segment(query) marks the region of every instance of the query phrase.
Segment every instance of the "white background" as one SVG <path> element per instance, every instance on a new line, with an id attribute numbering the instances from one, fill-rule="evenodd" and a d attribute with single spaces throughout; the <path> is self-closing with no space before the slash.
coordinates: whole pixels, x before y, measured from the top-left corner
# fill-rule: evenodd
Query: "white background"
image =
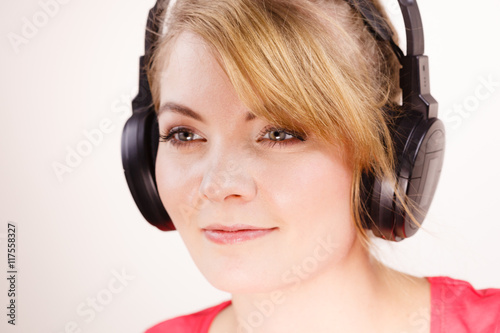
<path id="1" fill-rule="evenodd" d="M 154 1 L 108 0 L 68 0 L 45 22 L 16 50 L 7 36 L 21 35 L 26 20 L 31 22 L 43 12 L 42 4 L 33 0 L 0 3 L 0 152 L 0 331 L 5 332 L 65 332 L 65 328 L 75 324 L 82 332 L 139 332 L 159 321 L 181 314 L 195 311 L 228 299 L 229 295 L 212 288 L 194 266 L 177 232 L 163 233 L 148 225 L 141 216 L 129 192 L 122 170 L 120 151 L 121 130 L 131 112 L 130 101 L 137 90 L 138 58 L 142 53 L 146 15 Z M 397 244 L 377 242 L 382 260 L 399 269 L 420 276 L 446 275 L 470 281 L 476 288 L 500 287 L 500 219 L 497 212 L 500 203 L 498 167 L 500 112 L 500 47 L 498 43 L 500 4 L 497 0 L 486 0 L 474 2 L 420 0 L 426 38 L 426 52 L 430 57 L 432 94 L 440 103 L 440 115 L 447 125 L 447 152 L 441 181 L 424 229 L 412 238 Z M 18 235 L 17 326 L 7 325 L 6 235 L 8 221 L 16 222 Z M 64 163 L 69 149 L 74 149 L 85 140 L 84 132 L 96 129 L 103 120 L 108 121 L 109 130 L 87 156 L 59 181 L 53 169 L 53 162 Z M 389 13 L 402 30 L 399 10 L 395 0 L 387 0 Z M 105 303 L 92 316 L 88 302 L 97 297 Z M 121 284 L 113 276 L 118 273 L 127 275 L 129 279 Z M 496 83 L 486 87 L 483 80 Z"/>

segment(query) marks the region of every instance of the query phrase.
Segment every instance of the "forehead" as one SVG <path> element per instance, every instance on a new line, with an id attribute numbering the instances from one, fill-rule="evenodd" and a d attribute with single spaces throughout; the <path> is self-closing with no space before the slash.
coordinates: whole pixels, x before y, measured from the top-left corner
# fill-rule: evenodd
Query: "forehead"
<path id="1" fill-rule="evenodd" d="M 165 56 L 161 78 L 162 85 L 173 79 L 177 80 L 182 78 L 182 76 L 189 76 L 192 78 L 197 77 L 202 78 L 208 75 L 220 75 L 221 70 L 216 69 L 219 66 L 208 45 L 202 38 L 195 34 L 188 32 L 183 32 L 173 39 L 168 47 L 168 52 Z"/>
<path id="2" fill-rule="evenodd" d="M 170 45 L 169 54 L 166 58 L 161 75 L 160 111 L 165 104 L 178 103 L 207 115 L 209 120 L 212 114 L 220 114 L 222 110 L 231 110 L 230 114 L 244 112 L 247 118 L 249 109 L 244 106 L 226 73 L 218 62 L 212 47 L 196 34 L 188 32 L 183 32 L 173 40 Z"/>
<path id="3" fill-rule="evenodd" d="M 198 36 L 192 33 L 187 32 L 183 32 L 173 39 L 168 48 L 168 53 L 165 57 L 160 80 L 161 84 L 161 100 L 164 102 L 165 95 L 178 95 L 180 89 L 186 90 L 187 89 L 200 92 L 200 89 L 205 87 L 207 79 L 215 77 L 224 81 L 224 73 L 213 56 L 209 46 Z"/>
<path id="4" fill-rule="evenodd" d="M 169 46 L 170 53 L 166 60 L 167 64 L 171 61 L 184 61 L 189 62 L 202 60 L 206 59 L 211 50 L 209 46 L 202 37 L 196 34 L 188 31 L 181 32 L 175 37 L 170 41 Z"/>

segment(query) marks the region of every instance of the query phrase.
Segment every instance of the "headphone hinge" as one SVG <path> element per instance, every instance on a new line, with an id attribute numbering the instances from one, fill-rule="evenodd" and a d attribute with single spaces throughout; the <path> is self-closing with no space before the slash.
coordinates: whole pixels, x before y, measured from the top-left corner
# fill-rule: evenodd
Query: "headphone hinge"
<path id="1" fill-rule="evenodd" d="M 405 56 L 402 60 L 403 67 L 400 71 L 400 84 L 403 91 L 403 104 L 408 108 L 422 113 L 426 119 L 434 118 L 437 117 L 438 103 L 430 94 L 430 83 L 428 57 L 424 55 L 419 55 L 415 56 Z"/>

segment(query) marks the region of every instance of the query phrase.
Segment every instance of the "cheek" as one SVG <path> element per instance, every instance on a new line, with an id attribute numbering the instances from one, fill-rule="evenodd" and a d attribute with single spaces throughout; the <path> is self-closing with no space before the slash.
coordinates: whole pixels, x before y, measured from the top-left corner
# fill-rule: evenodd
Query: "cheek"
<path id="1" fill-rule="evenodd" d="M 315 251 L 319 244 L 323 243 L 326 239 L 336 250 L 331 260 L 340 260 L 349 250 L 356 236 L 356 231 L 351 211 L 351 193 L 352 171 L 337 159 L 317 151 L 294 161 L 281 168 L 278 163 L 267 168 L 266 172 L 261 174 L 259 189 L 280 224 L 279 225 L 287 239 L 288 246 L 287 255 L 292 260 L 301 260 Z"/>
<path id="2" fill-rule="evenodd" d="M 293 218 L 297 225 L 305 225 L 310 226 L 315 217 L 329 218 L 333 220 L 345 220 L 346 216 L 350 218 L 352 172 L 347 166 L 331 156 L 319 152 L 309 154 L 305 157 L 288 162 L 284 167 L 272 163 L 260 177 L 260 188 L 264 190 L 276 207 L 280 207 L 282 212 L 289 216 L 300 216 L 304 219 Z"/>
<path id="3" fill-rule="evenodd" d="M 196 178 L 190 175 L 193 173 L 192 164 L 181 161 L 166 154 L 159 153 L 156 162 L 156 178 L 159 194 L 163 204 L 173 221 L 176 229 L 181 230 L 192 222 L 193 215 L 196 211 L 196 194 L 198 193 L 195 186 Z"/>

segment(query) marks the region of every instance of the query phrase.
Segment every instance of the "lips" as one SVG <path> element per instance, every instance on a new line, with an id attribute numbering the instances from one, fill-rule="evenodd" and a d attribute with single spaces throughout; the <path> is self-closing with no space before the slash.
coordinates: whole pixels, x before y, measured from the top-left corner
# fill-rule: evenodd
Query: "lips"
<path id="1" fill-rule="evenodd" d="M 252 240 L 258 238 L 262 237 L 271 233 L 278 228 L 265 228 L 249 225 L 241 224 L 237 224 L 229 226 L 218 224 L 213 224 L 202 229 L 204 234 L 207 239 L 217 244 L 232 244 L 239 243 Z"/>

